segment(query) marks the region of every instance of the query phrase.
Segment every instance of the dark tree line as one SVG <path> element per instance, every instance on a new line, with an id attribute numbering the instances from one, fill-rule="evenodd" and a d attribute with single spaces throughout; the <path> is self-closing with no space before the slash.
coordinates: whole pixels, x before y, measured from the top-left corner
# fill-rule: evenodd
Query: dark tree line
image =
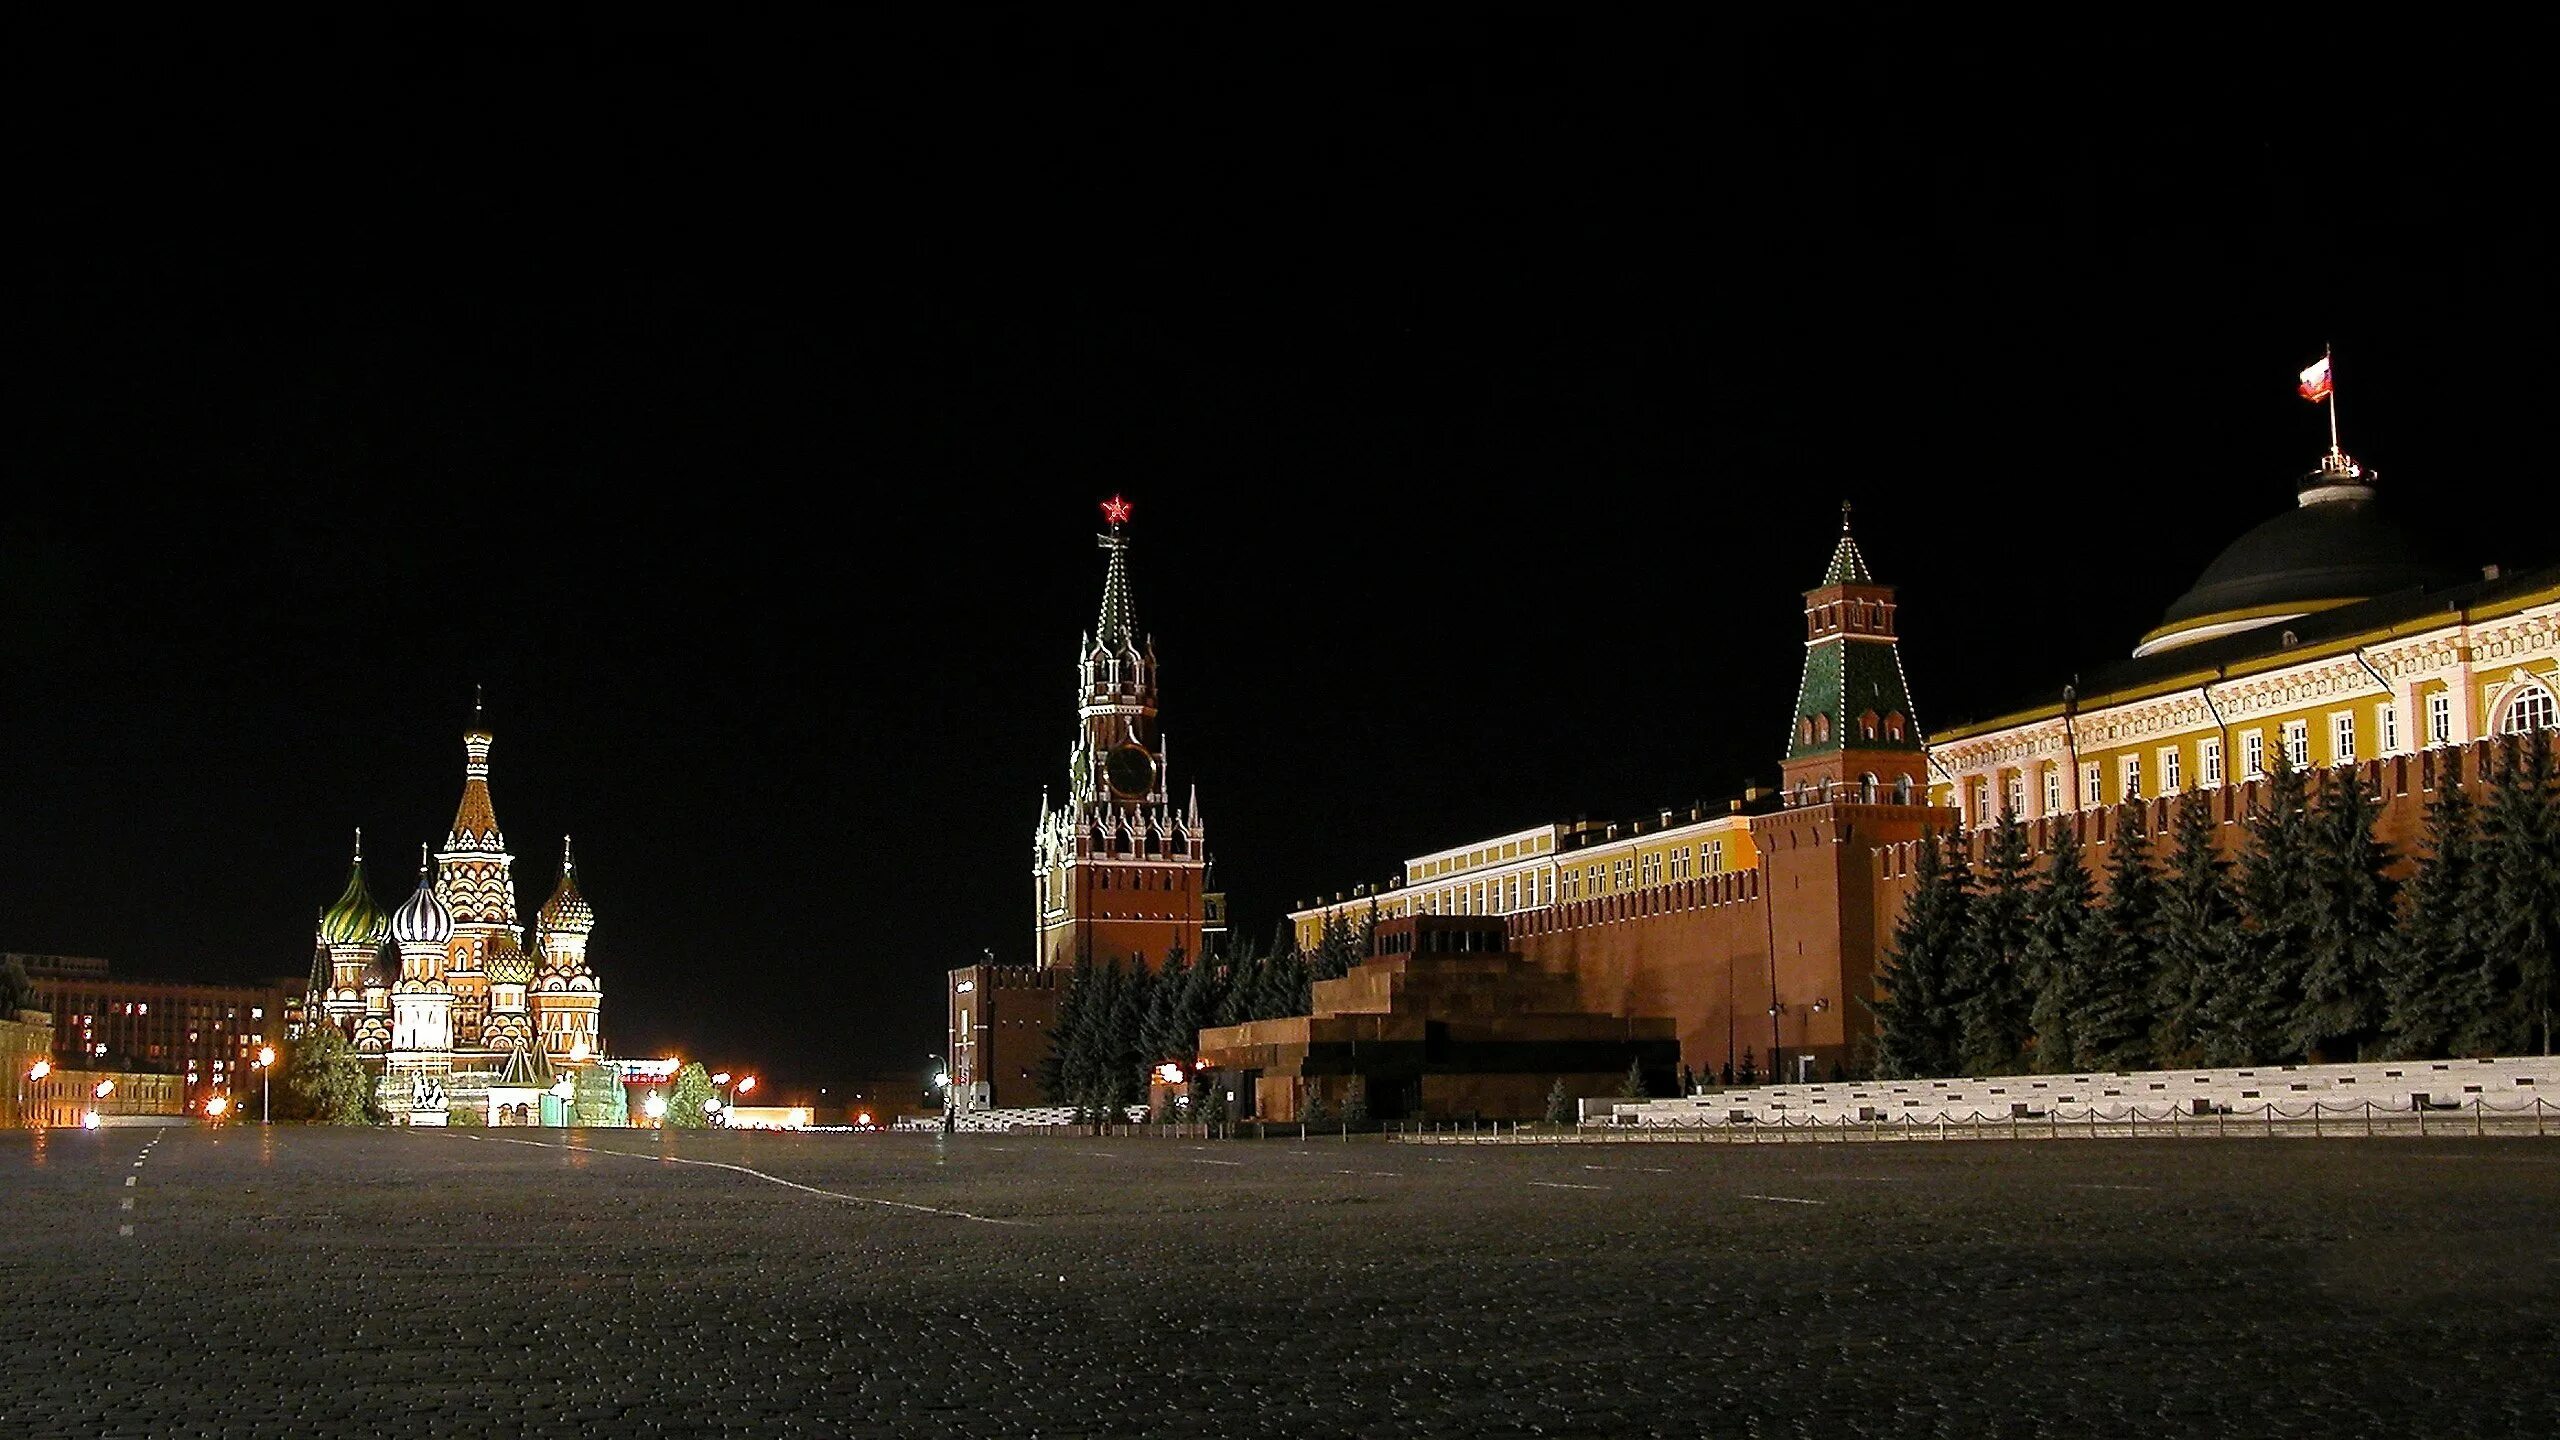
<path id="1" fill-rule="evenodd" d="M 2394 852 L 2374 836 L 2384 803 L 2352 765 L 2326 772 L 2317 791 L 2277 746 L 2235 863 L 2217 853 L 2211 794 L 2192 789 L 2179 800 L 2166 836 L 2146 835 L 2140 804 L 2120 806 L 2102 897 L 2073 842 L 2057 843 L 2038 871 L 2022 822 L 2004 813 L 1974 863 L 1951 837 L 1922 842 L 1914 861 L 1914 888 L 1893 932 L 1875 1010 L 1877 1071 L 1898 1077 L 2151 1068 L 2551 1052 L 2560 944 L 2560 777 L 2545 730 L 2497 746 L 2483 801 L 2444 774 L 2427 809 L 2420 846 L 2405 880 L 2393 878 Z"/>
<path id="2" fill-rule="evenodd" d="M 1244 944 L 1227 958 L 1208 953 L 1195 964 L 1178 946 L 1154 972 L 1115 959 L 1097 966 L 1089 957 L 1078 962 L 1063 985 L 1049 1049 L 1037 1077 L 1050 1101 L 1095 1111 L 1122 1109 L 1145 1101 L 1149 1071 L 1170 1060 L 1191 1067 L 1201 1029 L 1311 1013 L 1313 984 L 1339 977 L 1367 954 L 1374 916 L 1355 923 L 1328 916 L 1315 947 L 1301 948 L 1284 925 L 1265 948 Z"/>

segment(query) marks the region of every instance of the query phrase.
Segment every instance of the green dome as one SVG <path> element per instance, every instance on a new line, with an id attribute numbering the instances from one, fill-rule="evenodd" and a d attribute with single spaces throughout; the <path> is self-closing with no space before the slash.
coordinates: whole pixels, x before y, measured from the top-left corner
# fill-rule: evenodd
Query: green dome
<path id="1" fill-rule="evenodd" d="M 388 917 L 371 897 L 364 878 L 361 855 L 361 834 L 359 830 L 356 853 L 344 892 L 321 916 L 319 931 L 321 940 L 327 944 L 378 946 L 388 933 Z"/>

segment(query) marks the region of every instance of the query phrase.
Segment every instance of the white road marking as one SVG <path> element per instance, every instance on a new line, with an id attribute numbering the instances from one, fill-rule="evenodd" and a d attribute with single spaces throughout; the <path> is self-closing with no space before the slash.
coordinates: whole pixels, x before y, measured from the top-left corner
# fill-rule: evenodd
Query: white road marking
<path id="1" fill-rule="evenodd" d="M 1768 1195 L 1745 1194 L 1741 1198 L 1779 1203 L 1786 1203 L 1804 1205 L 1825 1205 L 1828 1201 Z"/>
<path id="2" fill-rule="evenodd" d="M 2068 1188 L 2100 1190 L 2133 1191 L 2149 1191 L 2158 1188 L 2153 1186 L 2114 1184 L 2084 1183 L 2073 1183 Z"/>
<path id="3" fill-rule="evenodd" d="M 961 1219 L 998 1226 L 1028 1226 L 1030 1222 L 986 1216 L 922 1204 L 853 1195 L 801 1184 L 740 1165 L 666 1155 L 648 1155 L 597 1146 L 577 1147 L 503 1137 L 472 1137 L 473 1139 L 490 1138 L 505 1143 L 654 1162 L 698 1166 L 736 1172 L 788 1188 L 833 1199 Z"/>
<path id="4" fill-rule="evenodd" d="M 1207 1164 L 1233 1167 L 1241 1166 L 1243 1162 L 1225 1160 L 1192 1158 L 1187 1163 Z"/>
<path id="5" fill-rule="evenodd" d="M 119 1227 L 119 1235 L 125 1237 L 131 1237 L 134 1233 L 134 1226 L 131 1224 L 124 1224 Z"/>
<path id="6" fill-rule="evenodd" d="M 1609 1188 L 1604 1186 L 1573 1183 L 1567 1182 L 1528 1182 L 1532 1185 L 1547 1188 L 1562 1188 L 1597 1191 Z"/>
<path id="7" fill-rule="evenodd" d="M 138 1177 L 129 1175 L 126 1179 L 124 1183 L 126 1187 L 132 1187 L 136 1185 Z"/>

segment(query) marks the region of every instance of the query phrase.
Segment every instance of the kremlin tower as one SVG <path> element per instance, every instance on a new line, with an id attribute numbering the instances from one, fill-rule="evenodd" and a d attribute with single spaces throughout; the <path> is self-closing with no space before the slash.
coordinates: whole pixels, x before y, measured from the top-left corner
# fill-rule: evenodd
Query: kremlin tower
<path id="1" fill-rule="evenodd" d="M 1135 626 L 1128 575 L 1127 502 L 1116 498 L 1101 507 L 1110 529 L 1098 539 L 1109 556 L 1096 629 L 1081 642 L 1077 664 L 1079 733 L 1070 751 L 1066 798 L 1053 809 L 1046 808 L 1034 833 L 1035 956 L 1043 968 L 1071 967 L 1082 957 L 1154 968 L 1176 945 L 1195 958 L 1200 951 L 1207 898 L 1205 830 L 1195 786 L 1179 809 L 1172 803 L 1165 741 L 1157 721 L 1159 671 L 1154 646 Z"/>

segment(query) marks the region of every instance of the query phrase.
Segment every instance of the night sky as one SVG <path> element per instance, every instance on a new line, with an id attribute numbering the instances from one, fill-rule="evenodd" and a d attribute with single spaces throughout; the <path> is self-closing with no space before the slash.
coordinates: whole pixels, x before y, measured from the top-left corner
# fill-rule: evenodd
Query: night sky
<path id="1" fill-rule="evenodd" d="M 2334 344 L 2347 446 L 2460 565 L 2560 559 L 2548 443 L 2547 123 L 2489 35 L 2437 56 L 2386 35 L 2366 54 L 2307 54 L 2296 22 L 2100 41 L 1918 27 L 1583 29 L 1563 9 L 1331 29 L 1293 10 L 1254 30 L 1088 15 L 1085 29 L 695 33 L 679 27 L 347 34 L 19 57 L 62 92 L 12 125 L 6 512 L 0 514 L 0 949 L 107 955 L 126 973 L 241 979 L 298 972 L 361 824 L 386 906 L 452 818 L 473 686 L 488 690 L 496 798 L 528 920 L 574 831 L 617 1050 L 695 1055 L 807 1081 L 917 1065 L 939 1046 L 944 968 L 1030 955 L 1030 826 L 1073 740 L 1072 659 L 1100 592 L 1096 501 L 1131 498 L 1136 613 L 1160 648 L 1174 783 L 1199 785 L 1220 880 L 1256 935 L 1295 900 L 1390 874 L 1405 855 L 1554 819 L 1628 816 L 1773 780 L 1800 659 L 1799 592 L 1819 577 L 1846 497 L 1878 577 L 1901 588 L 1905 665 L 1924 725 L 1992 714 L 2123 655 L 2219 548 L 2290 499 L 2327 440 L 2293 373 Z"/>

